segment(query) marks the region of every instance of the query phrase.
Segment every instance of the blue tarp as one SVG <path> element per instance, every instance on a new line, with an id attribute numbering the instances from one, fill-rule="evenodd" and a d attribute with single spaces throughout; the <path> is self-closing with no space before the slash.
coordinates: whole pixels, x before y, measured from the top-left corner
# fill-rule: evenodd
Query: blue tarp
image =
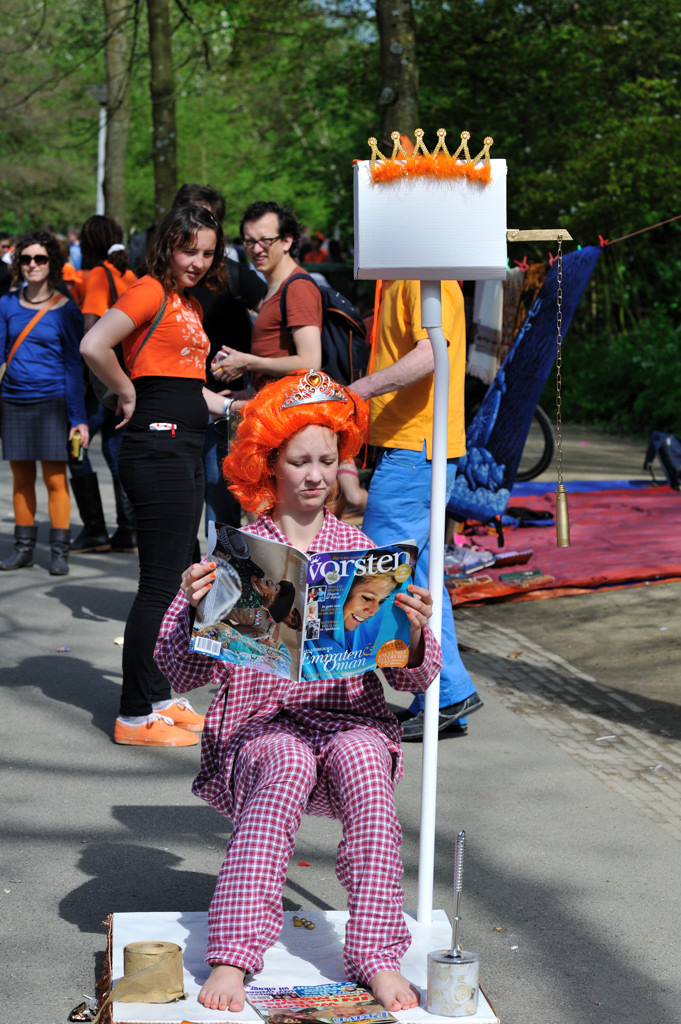
<path id="1" fill-rule="evenodd" d="M 460 519 L 468 518 L 483 522 L 503 513 L 516 475 L 535 409 L 556 359 L 557 336 L 556 311 L 558 261 L 554 262 L 509 353 L 487 392 L 480 408 L 469 427 L 466 435 L 467 455 L 460 459 L 454 490 L 448 504 L 448 513 Z M 566 336 L 573 316 L 601 253 L 600 247 L 588 247 L 567 254 L 563 259 L 562 337 Z"/>

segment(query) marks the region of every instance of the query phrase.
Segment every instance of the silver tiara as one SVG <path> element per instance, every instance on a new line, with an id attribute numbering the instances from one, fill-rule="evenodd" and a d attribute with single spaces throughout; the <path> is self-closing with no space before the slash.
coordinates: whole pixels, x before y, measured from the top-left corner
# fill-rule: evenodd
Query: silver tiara
<path id="1" fill-rule="evenodd" d="M 311 404 L 336 401 L 346 402 L 348 399 L 343 388 L 324 372 L 311 369 L 298 381 L 297 385 L 290 390 L 281 406 L 282 409 Z"/>

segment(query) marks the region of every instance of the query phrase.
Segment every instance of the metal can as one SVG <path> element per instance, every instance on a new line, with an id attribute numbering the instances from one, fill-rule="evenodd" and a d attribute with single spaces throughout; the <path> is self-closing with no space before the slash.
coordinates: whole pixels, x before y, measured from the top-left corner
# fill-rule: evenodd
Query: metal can
<path id="1" fill-rule="evenodd" d="M 70 441 L 70 461 L 74 464 L 82 464 L 84 460 L 85 450 L 81 442 L 81 436 L 80 431 L 76 430 L 73 435 Z"/>

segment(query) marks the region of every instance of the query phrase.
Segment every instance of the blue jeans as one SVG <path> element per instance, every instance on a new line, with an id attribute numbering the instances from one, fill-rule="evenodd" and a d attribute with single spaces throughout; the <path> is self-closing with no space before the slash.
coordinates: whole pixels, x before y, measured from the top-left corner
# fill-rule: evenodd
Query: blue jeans
<path id="1" fill-rule="evenodd" d="M 113 477 L 118 476 L 118 458 L 124 434 L 120 430 L 116 430 L 116 426 L 120 419 L 115 412 L 98 403 L 91 405 L 87 402 L 88 420 L 88 426 L 91 444 L 96 434 L 100 431 L 102 442 L 102 452 Z M 87 449 L 82 465 L 69 464 L 70 472 L 72 479 L 94 473 Z"/>
<path id="2" fill-rule="evenodd" d="M 222 463 L 228 452 L 228 422 L 224 420 L 216 420 L 208 425 L 205 432 L 203 452 L 203 460 L 205 476 L 205 520 L 206 536 L 208 521 L 213 520 L 239 528 L 241 524 L 241 512 L 240 505 L 228 489 L 222 473 Z"/>
<path id="3" fill-rule="evenodd" d="M 371 480 L 362 529 L 377 545 L 413 538 L 420 549 L 415 572 L 415 583 L 427 588 L 430 529 L 431 462 L 426 458 L 425 443 L 421 452 L 400 449 L 383 449 L 379 455 L 375 471 Z M 443 585 L 442 645 L 443 659 L 440 686 L 440 708 L 455 704 L 475 692 L 475 687 L 462 661 L 458 649 L 451 600 Z M 446 495 L 448 500 L 455 480 L 457 460 L 452 458 L 447 464 L 447 488 Z M 416 694 L 410 709 L 414 712 L 421 710 L 424 704 L 424 694 Z M 466 722 L 464 718 L 459 720 L 462 725 Z"/>

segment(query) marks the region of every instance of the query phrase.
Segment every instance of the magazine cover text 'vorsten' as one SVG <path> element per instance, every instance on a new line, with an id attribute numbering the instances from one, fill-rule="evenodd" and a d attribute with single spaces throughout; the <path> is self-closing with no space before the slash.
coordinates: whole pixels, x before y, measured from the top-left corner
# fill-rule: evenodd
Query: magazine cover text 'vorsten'
<path id="1" fill-rule="evenodd" d="M 197 609 L 191 642 L 191 649 L 229 663 L 247 665 L 283 678 L 331 679 L 385 667 L 404 667 L 409 655 L 409 621 L 394 599 L 411 583 L 418 551 L 413 542 L 402 542 L 371 549 L 305 555 L 292 547 L 221 524 L 209 524 L 209 556 L 216 564 L 216 579 Z"/>

